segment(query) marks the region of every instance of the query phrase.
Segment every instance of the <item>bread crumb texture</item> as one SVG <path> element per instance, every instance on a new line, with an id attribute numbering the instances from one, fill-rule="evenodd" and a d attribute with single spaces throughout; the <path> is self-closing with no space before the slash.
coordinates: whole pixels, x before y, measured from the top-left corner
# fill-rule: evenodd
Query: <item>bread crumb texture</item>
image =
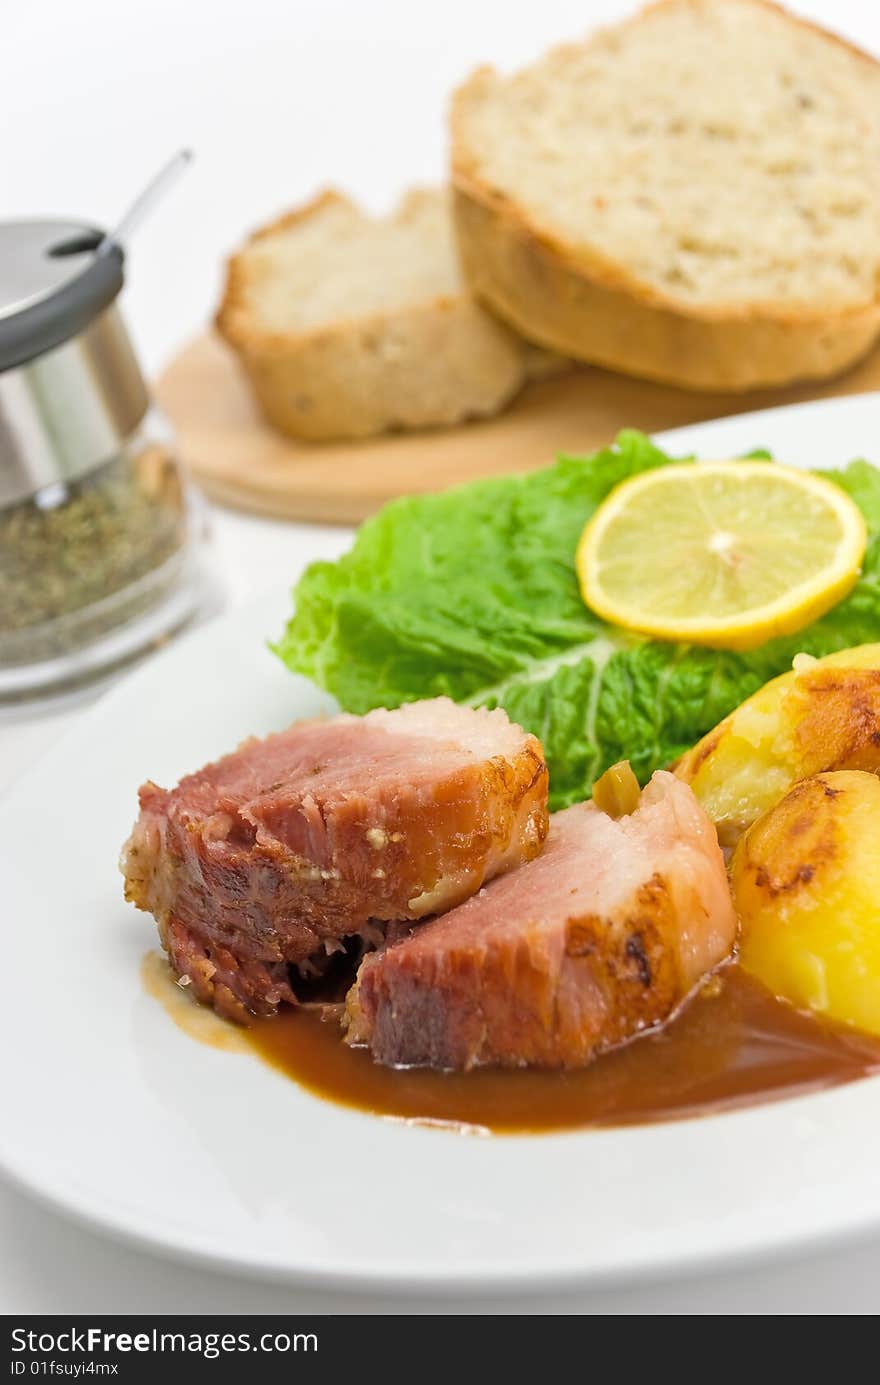
<path id="1" fill-rule="evenodd" d="M 451 227 L 443 195 L 419 191 L 410 194 L 393 218 L 371 219 L 344 197 L 334 194 L 324 195 L 307 215 L 291 214 L 255 236 L 242 256 L 248 308 L 266 332 L 305 332 L 348 319 L 393 312 L 433 298 L 453 297 L 462 291 Z"/>
<path id="2" fill-rule="evenodd" d="M 281 431 L 306 440 L 360 438 L 391 430 L 442 426 L 498 412 L 528 380 L 562 368 L 556 357 L 528 343 L 475 300 L 461 278 L 447 193 L 427 189 L 411 191 L 391 217 L 371 218 L 339 193 L 329 192 L 256 232 L 229 264 L 225 294 L 217 318 L 217 327 L 239 356 L 264 416 Z"/>
<path id="3" fill-rule="evenodd" d="M 880 68 L 871 58 L 762 0 L 666 0 L 625 23 L 583 42 L 555 49 L 529 68 L 509 77 L 481 69 L 458 93 L 454 107 L 454 175 L 465 192 L 478 193 L 515 214 L 541 242 L 604 283 L 624 283 L 656 301 L 696 313 L 742 312 L 760 306 L 818 315 L 862 309 L 880 297 Z"/>

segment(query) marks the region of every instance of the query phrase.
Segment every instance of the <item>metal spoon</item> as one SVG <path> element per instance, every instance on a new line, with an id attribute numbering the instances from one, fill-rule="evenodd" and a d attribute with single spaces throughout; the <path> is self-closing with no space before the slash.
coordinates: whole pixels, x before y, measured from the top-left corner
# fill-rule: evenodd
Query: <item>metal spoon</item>
<path id="1" fill-rule="evenodd" d="M 168 160 L 147 184 L 128 209 L 114 229 L 105 233 L 95 250 L 96 255 L 106 254 L 118 247 L 123 247 L 131 233 L 177 180 L 193 159 L 193 151 L 185 147 Z"/>

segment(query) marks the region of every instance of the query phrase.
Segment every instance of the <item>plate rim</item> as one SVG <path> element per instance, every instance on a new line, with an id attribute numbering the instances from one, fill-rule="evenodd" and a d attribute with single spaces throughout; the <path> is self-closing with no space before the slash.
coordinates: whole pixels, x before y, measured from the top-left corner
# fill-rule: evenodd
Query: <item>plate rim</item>
<path id="1" fill-rule="evenodd" d="M 402 1297 L 439 1296 L 477 1292 L 501 1298 L 528 1292 L 540 1297 L 567 1291 L 622 1288 L 657 1282 L 666 1275 L 684 1279 L 703 1272 L 719 1275 L 770 1262 L 784 1262 L 806 1252 L 819 1253 L 868 1241 L 880 1226 L 880 1209 L 867 1217 L 855 1209 L 844 1218 L 827 1218 L 819 1225 L 804 1223 L 794 1230 L 781 1228 L 760 1240 L 748 1236 L 732 1248 L 718 1249 L 702 1245 L 689 1245 L 676 1254 L 663 1252 L 649 1256 L 632 1256 L 604 1266 L 516 1266 L 501 1271 L 472 1262 L 471 1267 L 444 1271 L 426 1270 L 417 1260 L 379 1271 L 355 1270 L 341 1263 L 317 1268 L 287 1260 L 283 1263 L 249 1254 L 234 1255 L 145 1230 L 135 1219 L 114 1219 L 109 1211 L 89 1211 L 62 1192 L 41 1186 L 7 1164 L 0 1142 L 0 1174 L 6 1185 L 46 1210 L 58 1214 L 90 1233 L 160 1259 L 166 1257 L 181 1264 L 269 1283 L 327 1292 L 393 1293 Z M 431 1137 L 454 1139 L 462 1138 L 447 1131 L 430 1130 Z M 789 1102 L 811 1101 L 822 1092 L 785 1099 Z M 704 1118 L 722 1121 L 736 1111 Z M 880 1083 L 880 1076 L 860 1081 Z"/>

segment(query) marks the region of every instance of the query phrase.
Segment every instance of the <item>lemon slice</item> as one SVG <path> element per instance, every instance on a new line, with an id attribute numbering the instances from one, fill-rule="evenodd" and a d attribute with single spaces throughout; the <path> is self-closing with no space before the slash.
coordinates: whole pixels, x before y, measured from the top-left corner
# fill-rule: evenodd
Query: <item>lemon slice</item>
<path id="1" fill-rule="evenodd" d="M 598 614 L 617 625 L 663 638 L 739 650 L 754 648 L 774 636 L 793 633 L 825 613 L 849 591 L 857 577 L 866 545 L 866 526 L 860 510 L 838 486 L 808 472 L 762 460 L 672 464 L 647 471 L 620 484 L 607 496 L 583 531 L 575 559 L 583 600 Z"/>

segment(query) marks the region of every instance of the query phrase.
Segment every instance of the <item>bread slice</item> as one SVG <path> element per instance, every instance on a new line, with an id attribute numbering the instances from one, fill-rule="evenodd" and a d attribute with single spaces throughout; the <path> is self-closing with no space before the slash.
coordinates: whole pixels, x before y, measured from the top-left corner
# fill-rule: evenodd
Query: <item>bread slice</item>
<path id="1" fill-rule="evenodd" d="M 331 191 L 255 233 L 229 264 L 225 294 L 217 319 L 218 329 L 239 355 L 267 420 L 286 433 L 304 439 L 362 438 L 389 430 L 447 425 L 500 411 L 530 377 L 552 370 L 554 362 L 478 305 L 461 281 L 446 194 L 440 190 L 412 191 L 389 219 L 372 220 L 340 194 Z"/>
<path id="2" fill-rule="evenodd" d="M 463 266 L 474 292 L 518 330 L 549 348 L 623 372 L 689 388 L 742 390 L 835 374 L 866 352 L 880 332 L 880 65 L 857 49 L 761 0 L 663 0 L 620 26 L 550 52 L 533 66 L 509 78 L 482 68 L 456 94 L 451 115 L 454 212 Z"/>

